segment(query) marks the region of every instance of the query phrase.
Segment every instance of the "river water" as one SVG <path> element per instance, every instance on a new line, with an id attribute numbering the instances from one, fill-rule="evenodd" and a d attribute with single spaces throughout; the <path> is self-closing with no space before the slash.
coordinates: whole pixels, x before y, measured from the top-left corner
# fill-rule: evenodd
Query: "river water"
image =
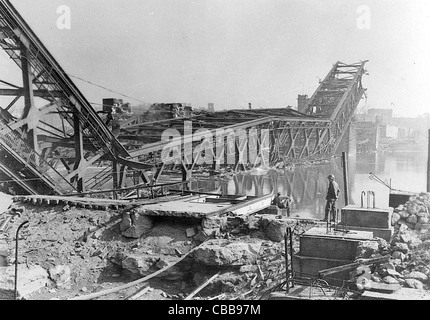
<path id="1" fill-rule="evenodd" d="M 267 194 L 273 191 L 292 198 L 292 216 L 321 219 L 324 217 L 325 198 L 328 182 L 327 175 L 334 174 L 342 192 L 337 207 L 341 208 L 345 205 L 343 171 L 340 157 L 336 157 L 322 164 L 307 166 L 298 166 L 293 169 L 285 170 L 255 170 L 245 174 L 240 174 L 228 179 L 218 182 L 224 193 L 232 194 L 261 195 Z M 364 207 L 368 204 L 367 192 L 372 190 L 375 194 L 375 208 L 388 208 L 390 188 L 385 185 L 390 185 L 392 189 L 417 193 L 426 191 L 427 177 L 427 151 L 420 152 L 371 154 L 360 154 L 348 157 L 348 176 L 349 204 L 361 206 L 361 197 L 362 191 L 366 192 L 363 201 Z M 372 173 L 386 184 L 370 179 Z M 373 197 L 369 197 L 369 203 L 373 207 Z"/>

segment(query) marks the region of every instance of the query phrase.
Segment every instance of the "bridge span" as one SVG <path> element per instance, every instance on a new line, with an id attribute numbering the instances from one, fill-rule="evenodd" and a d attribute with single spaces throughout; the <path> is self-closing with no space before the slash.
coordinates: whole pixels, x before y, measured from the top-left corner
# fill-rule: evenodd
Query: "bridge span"
<path id="1" fill-rule="evenodd" d="M 2 182 L 12 185 L 18 194 L 56 194 L 65 195 L 109 188 L 118 191 L 114 193 L 116 197 L 122 195 L 120 191 L 131 184 L 139 186 L 155 186 L 167 178 L 162 175 L 179 170 L 184 182 L 190 181 L 195 170 L 205 168 L 215 172 L 227 167 L 236 172 L 249 170 L 261 166 L 268 167 L 281 163 L 288 164 L 329 157 L 337 153 L 341 142 L 347 131 L 358 104 L 366 90 L 362 85 L 362 77 L 365 73 L 365 61 L 349 64 L 336 62 L 310 99 L 303 113 L 287 108 L 229 110 L 220 112 L 199 112 L 187 118 L 175 118 L 150 122 L 130 121 L 122 127 L 119 135 L 114 134 L 18 12 L 8 0 L 0 0 L 0 46 L 17 67 L 17 73 L 22 79 L 23 86 L 0 79 L 0 95 L 10 97 L 10 102 L 0 108 L 0 178 Z M 17 117 L 15 109 L 20 98 L 24 103 L 23 111 Z"/>

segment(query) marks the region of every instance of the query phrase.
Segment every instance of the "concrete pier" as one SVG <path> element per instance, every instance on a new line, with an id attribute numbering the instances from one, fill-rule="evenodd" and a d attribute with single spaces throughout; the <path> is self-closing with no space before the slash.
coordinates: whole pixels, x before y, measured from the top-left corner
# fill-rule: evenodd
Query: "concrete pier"
<path id="1" fill-rule="evenodd" d="M 331 231 L 327 233 L 327 228 L 316 227 L 309 230 L 300 236 L 300 252 L 293 257 L 293 267 L 298 277 L 305 277 L 318 278 L 318 271 L 347 264 L 353 262 L 356 257 L 357 248 L 360 242 L 373 239 L 373 233 L 366 231 L 351 231 L 347 232 L 337 231 Z M 331 276 L 331 278 L 342 280 L 349 279 L 349 272 L 341 272 Z"/>
<path id="2" fill-rule="evenodd" d="M 386 208 L 368 208 L 353 206 L 349 205 L 341 209 L 341 219 L 340 226 L 346 226 L 350 230 L 373 232 L 374 237 L 379 237 L 389 241 L 394 231 L 394 228 L 391 224 L 393 209 L 392 207 Z"/>

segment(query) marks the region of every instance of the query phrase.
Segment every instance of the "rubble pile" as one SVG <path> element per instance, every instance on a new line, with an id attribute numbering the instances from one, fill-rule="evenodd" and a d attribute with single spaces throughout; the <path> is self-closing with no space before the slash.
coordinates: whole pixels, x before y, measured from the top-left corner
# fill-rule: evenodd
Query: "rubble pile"
<path id="1" fill-rule="evenodd" d="M 4 275 L 4 285 L 0 285 L 0 291 L 7 295 L 10 293 L 10 284 L 14 282 L 14 273 L 9 271 L 14 269 L 15 259 L 15 234 L 19 225 L 25 221 L 30 221 L 19 233 L 18 242 L 18 263 L 22 282 L 19 287 L 23 287 L 19 294 L 21 298 L 31 299 L 31 294 L 38 294 L 41 287 L 45 287 L 47 295 L 64 290 L 64 296 L 74 295 L 83 287 L 94 288 L 107 279 L 111 279 L 111 274 L 118 273 L 117 268 L 110 260 L 114 253 L 120 248 L 130 247 L 132 244 L 118 234 L 118 213 L 114 211 L 99 211 L 73 207 L 67 208 L 61 206 L 33 205 L 27 204 L 24 208 L 14 203 L 11 209 L 21 213 L 14 216 L 2 236 L 2 240 L 6 245 L 1 252 L 4 259 L 5 265 L 0 270 Z M 24 289 L 26 276 L 34 290 Z M 38 287 L 32 282 L 37 281 L 43 285 Z"/>
<path id="2" fill-rule="evenodd" d="M 421 193 L 416 195 L 411 196 L 406 203 L 395 208 L 393 213 L 392 220 L 392 225 L 398 228 L 398 227 L 402 225 L 406 225 L 409 229 L 416 230 L 420 232 L 425 233 L 430 230 L 430 193 Z"/>
<path id="3" fill-rule="evenodd" d="M 410 230 L 406 224 L 402 224 L 393 236 L 390 243 L 382 239 L 378 239 L 378 245 L 368 245 L 364 243 L 360 247 L 361 253 L 361 258 L 372 258 L 378 255 L 383 255 L 390 254 L 390 260 L 385 263 L 377 264 L 368 270 L 369 275 L 368 280 L 363 286 L 364 289 L 373 282 L 397 285 L 409 288 L 430 290 L 430 255 L 429 251 L 430 245 L 430 238 L 427 234 L 422 234 L 414 230 Z M 358 271 L 362 272 L 362 268 Z"/>

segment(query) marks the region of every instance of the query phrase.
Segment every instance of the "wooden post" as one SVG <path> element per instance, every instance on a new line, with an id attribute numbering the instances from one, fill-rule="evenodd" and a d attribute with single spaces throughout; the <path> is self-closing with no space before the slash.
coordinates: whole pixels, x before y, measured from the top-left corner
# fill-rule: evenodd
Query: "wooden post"
<path id="1" fill-rule="evenodd" d="M 427 174 L 427 192 L 430 192 L 430 129 L 428 132 L 428 157 Z"/>
<path id="2" fill-rule="evenodd" d="M 118 177 L 119 176 L 118 171 L 118 166 L 119 168 L 118 162 L 114 161 L 112 163 L 113 185 L 113 189 L 115 190 L 119 188 Z M 118 199 L 118 193 L 115 191 L 113 191 L 113 199 Z"/>
<path id="3" fill-rule="evenodd" d="M 349 198 L 348 181 L 348 177 L 347 158 L 347 154 L 346 152 L 342 152 L 342 164 L 343 170 L 344 186 L 344 190 L 345 206 L 348 206 L 349 204 Z"/>

